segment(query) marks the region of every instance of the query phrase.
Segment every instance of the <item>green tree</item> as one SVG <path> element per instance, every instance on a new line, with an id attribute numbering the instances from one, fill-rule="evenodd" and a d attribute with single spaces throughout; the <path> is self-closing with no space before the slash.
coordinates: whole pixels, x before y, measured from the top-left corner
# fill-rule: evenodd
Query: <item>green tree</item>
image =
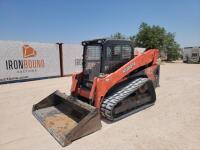
<path id="1" fill-rule="evenodd" d="M 126 36 L 119 32 L 116 33 L 112 35 L 111 36 L 112 39 L 126 39 Z"/>
<path id="2" fill-rule="evenodd" d="M 129 36 L 128 40 L 129 38 L 134 46 L 135 46 L 135 40 L 136 36 L 134 34 L 133 36 Z"/>
<path id="3" fill-rule="evenodd" d="M 171 33 L 166 31 L 165 28 L 158 26 L 154 26 L 156 25 L 151 26 L 146 23 L 142 23 L 139 28 L 139 31 L 137 35 L 135 36 L 134 41 L 134 45 L 138 47 L 152 48 L 156 48 L 160 50 L 160 51 L 164 51 L 167 55 L 167 59 L 170 61 L 175 60 L 179 58 L 179 55 L 178 51 L 180 46 L 179 45 L 175 40 L 175 34 Z"/>
<path id="4" fill-rule="evenodd" d="M 171 33 L 167 33 L 167 35 L 165 39 L 165 47 L 164 51 L 165 50 L 167 54 L 167 58 L 169 61 L 176 60 L 179 58 L 180 58 L 180 52 L 179 54 L 180 46 L 175 40 L 175 34 Z"/>

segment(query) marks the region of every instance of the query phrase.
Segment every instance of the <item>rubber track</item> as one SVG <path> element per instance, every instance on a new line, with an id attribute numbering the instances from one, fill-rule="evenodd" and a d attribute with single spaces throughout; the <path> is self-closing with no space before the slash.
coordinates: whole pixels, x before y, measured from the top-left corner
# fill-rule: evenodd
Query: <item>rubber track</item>
<path id="1" fill-rule="evenodd" d="M 147 78 L 139 78 L 129 83 L 124 87 L 118 90 L 117 92 L 110 96 L 106 98 L 105 99 L 102 104 L 101 107 L 101 112 L 102 116 L 103 116 L 107 119 L 112 121 L 116 121 L 121 119 L 131 114 L 146 108 L 147 107 L 151 106 L 152 104 L 145 105 L 142 107 L 137 108 L 139 109 L 134 110 L 123 115 L 118 117 L 119 118 L 115 118 L 112 116 L 112 112 L 115 106 L 121 101 L 125 98 L 130 95 L 134 92 L 138 90 L 138 88 L 145 84 L 149 79 Z"/>

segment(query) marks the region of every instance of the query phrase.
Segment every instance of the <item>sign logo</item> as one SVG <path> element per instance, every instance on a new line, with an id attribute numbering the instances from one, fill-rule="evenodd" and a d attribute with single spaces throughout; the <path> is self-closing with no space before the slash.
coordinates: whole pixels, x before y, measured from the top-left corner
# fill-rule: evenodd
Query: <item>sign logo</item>
<path id="1" fill-rule="evenodd" d="M 23 59 L 10 59 L 5 61 L 7 71 L 8 70 L 17 70 L 17 73 L 36 72 L 39 69 L 41 69 L 45 67 L 45 63 L 44 59 L 37 59 L 37 52 L 35 49 L 28 45 L 23 45 L 22 48 L 23 55 Z M 34 58 L 35 56 L 36 58 Z"/>
<path id="2" fill-rule="evenodd" d="M 31 57 L 35 57 L 37 55 L 37 51 L 33 49 L 33 48 L 28 45 L 25 45 L 21 48 L 23 48 L 23 57 L 26 58 Z"/>

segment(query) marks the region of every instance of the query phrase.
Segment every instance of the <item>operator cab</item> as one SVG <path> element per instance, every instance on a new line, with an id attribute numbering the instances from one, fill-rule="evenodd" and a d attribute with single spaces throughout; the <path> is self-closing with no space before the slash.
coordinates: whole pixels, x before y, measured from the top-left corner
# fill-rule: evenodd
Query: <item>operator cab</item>
<path id="1" fill-rule="evenodd" d="M 99 75 L 112 73 L 113 72 L 122 66 L 134 57 L 133 47 L 131 41 L 129 40 L 124 40 L 104 39 L 98 39 L 94 40 L 88 41 L 83 41 L 82 44 L 84 48 L 83 55 L 83 77 L 82 86 L 86 87 L 87 88 L 91 88 L 93 81 L 94 77 L 98 77 Z"/>

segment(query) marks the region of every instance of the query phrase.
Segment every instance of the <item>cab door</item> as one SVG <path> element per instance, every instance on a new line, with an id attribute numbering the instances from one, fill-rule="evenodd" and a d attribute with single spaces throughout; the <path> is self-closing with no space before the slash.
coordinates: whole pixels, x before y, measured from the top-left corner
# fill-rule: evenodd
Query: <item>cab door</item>
<path id="1" fill-rule="evenodd" d="M 104 65 L 104 73 L 109 73 L 113 72 L 122 66 L 126 63 L 133 58 L 133 51 L 131 45 L 125 44 L 112 44 L 114 45 L 110 45 L 106 46 L 106 49 L 105 52 L 106 50 L 105 54 L 106 53 Z"/>
<path id="2" fill-rule="evenodd" d="M 92 83 L 94 78 L 95 77 L 99 75 L 100 74 L 101 66 L 101 56 L 102 46 L 100 45 L 86 45 L 84 48 L 84 60 L 83 69 L 84 79 L 87 81 Z"/>

